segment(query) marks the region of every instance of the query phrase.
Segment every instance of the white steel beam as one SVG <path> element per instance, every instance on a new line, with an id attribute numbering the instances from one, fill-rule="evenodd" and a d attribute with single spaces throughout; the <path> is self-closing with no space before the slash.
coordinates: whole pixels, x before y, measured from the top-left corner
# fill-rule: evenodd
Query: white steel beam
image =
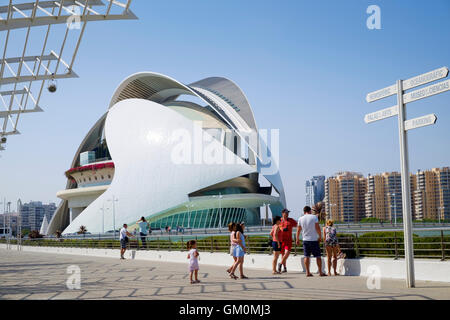
<path id="1" fill-rule="evenodd" d="M 42 8 L 53 8 L 58 6 L 61 2 L 61 0 L 55 0 L 53 1 L 39 1 L 39 2 L 38 6 Z M 22 11 L 33 10 L 35 7 L 36 1 L 27 3 L 20 4 L 16 4 L 13 6 Z M 89 0 L 65 0 L 63 5 L 69 6 L 76 5 L 76 1 L 84 4 Z M 88 2 L 90 6 L 104 6 L 104 3 L 100 0 L 92 0 Z M 0 13 L 7 13 L 8 11 L 9 6 L 0 6 Z"/>
<path id="2" fill-rule="evenodd" d="M 63 24 L 67 23 L 68 18 L 72 15 L 67 15 L 55 16 L 51 15 L 49 16 L 40 16 L 36 17 L 32 20 L 28 18 L 20 18 L 10 19 L 9 21 L 5 20 L 0 20 L 0 31 L 10 30 L 31 27 L 48 25 Z M 124 20 L 134 20 L 138 18 L 132 11 L 128 10 L 129 11 L 125 11 L 121 14 L 95 15 L 89 15 L 79 16 L 80 22 L 86 22 L 84 21 L 92 22 L 101 21 Z"/>
<path id="3" fill-rule="evenodd" d="M 16 4 L 12 0 L 8 0 L 7 5 L 0 6 L 0 31 L 6 31 L 3 51 L 0 57 L 0 90 L 2 85 L 11 85 L 0 91 L 0 102 L 4 109 L 0 113 L 0 136 L 20 134 L 17 128 L 21 113 L 27 113 L 42 112 L 39 103 L 47 81 L 57 79 L 78 78 L 78 76 L 72 69 L 88 22 L 118 20 L 132 20 L 137 19 L 136 15 L 130 10 L 131 0 L 124 1 L 106 0 L 106 6 L 103 0 L 54 0 L 50 1 L 30 0 L 26 3 Z M 68 37 L 70 27 L 69 22 L 74 18 L 83 25 L 78 37 L 75 48 L 70 54 L 71 58 L 70 63 L 66 63 L 62 58 Z M 22 56 L 18 57 L 6 57 L 8 46 L 13 38 L 12 30 L 27 28 L 27 35 L 23 45 Z M 46 26 L 40 55 L 27 55 L 31 27 Z M 53 36 L 50 32 L 53 25 L 68 24 L 61 45 L 49 54 L 45 55 L 48 51 L 47 46 L 48 39 Z M 35 82 L 39 82 L 39 88 L 35 89 L 36 97 L 31 94 L 32 86 Z M 65 71 L 57 72 L 61 64 L 65 67 Z M 26 85 L 20 86 L 18 84 L 28 82 Z M 0 146 L 0 150 L 4 150 L 3 146 Z M 31 106 L 27 108 L 29 101 Z M 81 11 L 76 9 L 81 7 Z M 9 100 L 4 99 L 9 96 Z"/>

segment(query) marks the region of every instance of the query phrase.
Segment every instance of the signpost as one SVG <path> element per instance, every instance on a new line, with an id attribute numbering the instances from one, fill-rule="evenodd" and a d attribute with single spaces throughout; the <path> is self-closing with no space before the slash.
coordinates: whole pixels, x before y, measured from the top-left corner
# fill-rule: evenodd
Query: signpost
<path id="1" fill-rule="evenodd" d="M 369 114 L 368 113 L 365 117 L 365 121 L 367 124 L 384 119 L 397 115 L 398 115 L 398 106 L 394 106 L 389 108 L 388 108 Z"/>
<path id="2" fill-rule="evenodd" d="M 432 82 L 447 77 L 449 71 L 447 67 L 443 67 L 432 71 L 409 79 L 403 81 L 403 90 L 407 90 Z M 369 93 L 366 98 L 367 102 L 370 103 L 384 98 L 390 96 L 397 94 L 397 84 L 391 86 Z"/>
<path id="3" fill-rule="evenodd" d="M 431 114 L 429 115 L 405 121 L 405 130 L 410 130 L 426 126 L 433 125 L 436 123 L 437 118 L 435 114 Z"/>
<path id="4" fill-rule="evenodd" d="M 418 128 L 435 124 L 437 118 L 435 114 L 428 115 L 410 120 L 406 120 L 406 104 L 438 94 L 445 92 L 450 90 L 450 80 L 443 81 L 405 94 L 405 90 L 411 89 L 446 77 L 449 73 L 448 67 L 443 67 L 427 73 L 405 80 L 398 80 L 397 83 L 388 87 L 369 93 L 366 98 L 366 102 L 372 102 L 397 94 L 397 106 L 388 108 L 366 115 L 364 121 L 367 123 L 371 123 L 397 115 L 398 115 L 399 138 L 401 166 L 402 188 L 402 196 L 404 231 L 404 240 L 407 280 L 407 284 L 409 288 L 415 287 L 414 262 L 414 257 L 412 231 L 411 197 L 410 192 L 410 181 L 408 152 L 407 131 Z"/>

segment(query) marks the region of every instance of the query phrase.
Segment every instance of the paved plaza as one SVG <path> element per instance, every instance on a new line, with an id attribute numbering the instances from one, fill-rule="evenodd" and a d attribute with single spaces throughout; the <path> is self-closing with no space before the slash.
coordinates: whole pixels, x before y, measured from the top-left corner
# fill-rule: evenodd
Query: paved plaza
<path id="1" fill-rule="evenodd" d="M 250 280 L 232 280 L 228 278 L 224 267 L 201 265 L 200 276 L 201 283 L 193 285 L 188 283 L 187 264 L 129 260 L 122 261 L 118 259 L 55 254 L 8 251 L 0 248 L 0 299 L 12 299 L 16 300 L 29 299 L 41 300 L 78 299 L 84 300 L 95 299 L 156 299 L 199 300 L 208 299 L 212 300 L 231 299 L 235 300 L 256 299 L 291 299 L 295 300 L 316 299 L 418 299 L 422 300 L 437 299 L 450 299 L 450 283 L 417 282 L 417 289 L 406 289 L 404 280 L 381 280 L 381 290 L 368 290 L 366 278 L 345 276 L 335 277 L 321 277 L 306 278 L 304 273 L 294 272 L 273 277 L 270 271 L 249 269 L 246 273 Z M 68 290 L 66 283 L 68 278 L 67 267 L 77 265 L 81 271 L 81 290 Z"/>

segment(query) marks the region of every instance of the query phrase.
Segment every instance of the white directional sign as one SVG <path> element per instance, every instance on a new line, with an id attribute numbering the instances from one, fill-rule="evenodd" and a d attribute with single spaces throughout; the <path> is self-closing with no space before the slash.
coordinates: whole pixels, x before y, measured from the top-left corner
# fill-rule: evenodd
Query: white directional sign
<path id="1" fill-rule="evenodd" d="M 407 284 L 409 288 L 415 287 L 414 256 L 412 229 L 412 218 L 410 186 L 409 161 L 407 135 L 407 131 L 418 128 L 435 124 L 437 119 L 436 115 L 432 114 L 410 120 L 406 120 L 406 107 L 408 103 L 442 93 L 450 90 L 450 80 L 443 81 L 405 94 L 405 91 L 437 80 L 442 79 L 448 76 L 449 72 L 446 66 L 406 80 L 397 80 L 396 84 L 386 88 L 369 93 L 366 98 L 368 103 L 393 95 L 397 95 L 397 106 L 385 109 L 369 114 L 365 115 L 365 122 L 369 123 L 384 119 L 398 114 L 399 143 L 400 147 L 401 173 L 402 199 L 403 215 L 404 237 L 404 244 Z"/>
<path id="2" fill-rule="evenodd" d="M 437 80 L 447 77 L 449 71 L 447 67 L 443 67 L 432 71 L 409 79 L 403 81 L 403 90 L 407 90 Z M 366 97 L 367 102 L 373 102 L 380 99 L 397 94 L 397 85 L 393 85 L 370 93 Z"/>
<path id="3" fill-rule="evenodd" d="M 397 94 L 397 85 L 393 85 L 388 87 L 369 93 L 366 98 L 366 99 L 369 103 L 383 98 Z"/>
<path id="4" fill-rule="evenodd" d="M 406 131 L 426 126 L 433 125 L 436 123 L 437 118 L 435 114 L 430 114 L 425 116 L 405 121 L 405 129 Z"/>
<path id="5" fill-rule="evenodd" d="M 370 123 L 388 118 L 394 116 L 398 115 L 399 110 L 397 105 L 392 107 L 388 108 L 372 113 L 366 115 L 365 117 L 365 121 L 367 124 Z"/>
<path id="6" fill-rule="evenodd" d="M 433 81 L 445 78 L 448 75 L 449 71 L 447 67 L 443 67 L 432 71 L 403 81 L 403 90 L 407 90 Z"/>
<path id="7" fill-rule="evenodd" d="M 450 80 L 446 80 L 433 85 L 428 86 L 424 88 L 404 94 L 403 99 L 404 99 L 404 103 L 408 103 L 416 101 L 431 96 L 448 91 L 449 89 L 450 91 Z"/>

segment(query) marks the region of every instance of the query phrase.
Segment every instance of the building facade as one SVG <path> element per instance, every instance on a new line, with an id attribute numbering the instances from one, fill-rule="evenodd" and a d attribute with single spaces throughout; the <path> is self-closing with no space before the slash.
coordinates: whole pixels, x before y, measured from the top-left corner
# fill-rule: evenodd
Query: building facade
<path id="1" fill-rule="evenodd" d="M 334 177 L 328 178 L 325 182 L 325 207 L 328 217 L 334 220 L 344 222 L 356 222 L 364 218 L 375 218 L 382 221 L 394 223 L 403 219 L 402 191 L 401 182 L 401 174 L 397 172 L 387 172 L 375 175 L 370 175 L 366 178 L 357 173 L 344 172 L 338 174 Z M 450 220 L 450 167 L 444 167 L 423 171 L 419 171 L 415 174 L 410 174 L 411 202 L 411 209 L 413 220 L 433 220 L 437 221 Z"/>
<path id="2" fill-rule="evenodd" d="M 129 77 L 122 82 L 114 93 L 107 112 L 99 119 L 86 136 L 75 154 L 71 167 L 66 173 L 68 187 L 56 194 L 62 201 L 48 227 L 48 235 L 61 231 L 65 234 L 75 234 L 82 225 L 91 233 L 102 233 L 116 230 L 126 222 L 132 231 L 138 219 L 144 216 L 153 228 L 211 228 L 222 227 L 231 221 L 244 221 L 249 225 L 260 225 L 260 208 L 269 204 L 273 215 L 279 215 L 286 204 L 284 189 L 275 155 L 259 136 L 259 132 L 250 105 L 241 89 L 230 80 L 218 77 L 208 78 L 186 85 L 164 75 L 150 72 L 142 72 Z M 264 186 L 260 186 L 260 179 L 264 181 Z"/>
<path id="3" fill-rule="evenodd" d="M 16 233 L 18 222 L 18 213 L 14 212 L 8 212 L 1 215 L 0 216 L 0 235 L 5 235 L 10 234 L 15 235 Z"/>
<path id="4" fill-rule="evenodd" d="M 384 173 L 376 175 L 369 175 L 367 179 L 367 192 L 365 195 L 365 218 L 375 218 L 384 221 L 391 221 L 395 222 L 398 218 L 402 218 L 402 197 L 401 178 L 401 174 L 397 172 L 393 172 L 389 173 Z"/>
<path id="5" fill-rule="evenodd" d="M 367 180 L 362 174 L 353 172 L 341 172 L 336 174 L 336 176 L 328 178 L 325 182 L 325 199 L 324 197 L 326 215 L 328 219 L 349 223 L 356 223 L 365 217 L 365 195 L 367 188 Z"/>
<path id="6" fill-rule="evenodd" d="M 21 226 L 23 230 L 26 229 L 30 231 L 36 230 L 39 231 L 45 216 L 48 222 L 51 220 L 57 208 L 54 203 L 44 204 L 41 202 L 31 202 L 20 205 L 20 209 Z"/>
<path id="7" fill-rule="evenodd" d="M 311 179 L 306 181 L 305 186 L 305 191 L 306 197 L 305 201 L 306 205 L 311 207 L 315 204 L 319 202 L 324 201 L 323 200 L 325 196 L 325 176 L 315 176 Z"/>
<path id="8" fill-rule="evenodd" d="M 450 220 L 450 167 L 445 167 L 443 168 L 433 168 L 432 170 L 420 171 L 416 174 L 416 180 L 414 194 L 414 200 L 413 204 L 414 206 L 416 219 L 446 220 Z"/>

